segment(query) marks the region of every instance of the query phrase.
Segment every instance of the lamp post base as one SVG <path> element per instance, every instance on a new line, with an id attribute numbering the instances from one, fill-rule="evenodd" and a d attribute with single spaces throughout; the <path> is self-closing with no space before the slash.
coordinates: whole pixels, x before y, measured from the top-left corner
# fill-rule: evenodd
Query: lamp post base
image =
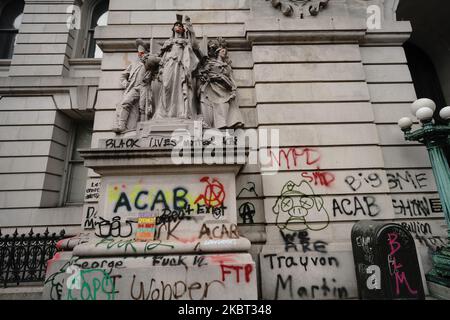
<path id="1" fill-rule="evenodd" d="M 450 288 L 450 248 L 448 246 L 442 250 L 434 254 L 432 258 L 433 264 L 433 269 L 426 275 L 426 279 L 431 282 Z"/>
<path id="2" fill-rule="evenodd" d="M 431 281 L 427 281 L 427 285 L 429 290 L 429 295 L 431 296 L 426 299 L 428 300 L 432 299 L 445 300 L 450 300 L 450 288 L 447 287 Z"/>

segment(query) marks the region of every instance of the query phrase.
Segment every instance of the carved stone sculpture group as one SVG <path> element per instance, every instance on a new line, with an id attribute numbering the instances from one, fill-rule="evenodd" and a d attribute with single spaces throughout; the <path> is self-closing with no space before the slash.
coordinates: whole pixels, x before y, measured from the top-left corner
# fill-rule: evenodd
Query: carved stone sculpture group
<path id="1" fill-rule="evenodd" d="M 117 107 L 113 130 L 117 133 L 135 129 L 136 125 L 129 122 L 130 114 L 134 111 L 138 112 L 137 122 L 153 120 L 185 119 L 202 121 L 205 128 L 232 128 L 244 125 L 236 97 L 237 86 L 234 80 L 226 42 L 220 38 L 208 42 L 208 51 L 206 55 L 200 50 L 190 18 L 186 16 L 183 24 L 183 16 L 178 15 L 172 30 L 172 37 L 163 44 L 158 55 L 150 53 L 147 45 L 140 39 L 136 40 L 138 55 L 137 61 L 129 65 L 120 78 L 122 85 L 125 90 L 122 100 Z"/>

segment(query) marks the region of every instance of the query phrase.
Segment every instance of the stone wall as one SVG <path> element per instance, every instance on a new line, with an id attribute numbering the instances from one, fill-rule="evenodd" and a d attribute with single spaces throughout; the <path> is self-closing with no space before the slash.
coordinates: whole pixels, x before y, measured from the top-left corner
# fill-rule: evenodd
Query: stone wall
<path id="1" fill-rule="evenodd" d="M 425 273 L 430 269 L 429 248 L 434 249 L 445 244 L 445 226 L 426 150 L 418 144 L 404 142 L 403 136 L 396 123 L 399 118 L 409 114 L 409 106 L 416 98 L 402 45 L 411 31 L 408 23 L 384 20 L 380 30 L 365 30 L 362 36 L 358 34 L 365 27 L 364 12 L 355 9 L 349 17 L 342 8 L 334 10 L 331 2 L 328 11 L 332 19 L 320 15 L 311 22 L 307 20 L 293 21 L 280 16 L 279 20 L 267 17 L 247 24 L 253 38 L 254 71 L 259 128 L 279 128 L 282 150 L 272 155 L 284 171 L 274 176 L 263 176 L 264 206 L 267 240 L 260 254 L 262 297 L 269 299 L 356 298 L 357 294 L 350 239 L 351 228 L 356 221 L 366 219 L 394 221 L 405 225 L 415 235 Z M 283 204 L 288 208 L 303 210 L 307 223 L 297 224 L 285 222 L 290 218 L 289 209 L 283 210 Z M 294 195 L 307 195 L 307 199 L 293 204 L 294 196 L 283 196 L 289 185 L 294 186 Z M 288 30 L 296 35 L 282 34 Z"/>
<path id="2" fill-rule="evenodd" d="M 95 61 L 76 61 L 72 53 L 76 31 L 67 27 L 68 14 L 67 9 L 75 1 L 50 1 L 26 0 L 24 10 L 23 23 L 20 27 L 13 58 L 2 62 L 2 71 L 0 77 L 0 172 L 1 176 L 0 197 L 0 225 L 4 228 L 39 226 L 72 226 L 72 233 L 79 231 L 79 222 L 81 218 L 81 207 L 68 207 L 58 208 L 61 191 L 65 174 L 65 166 L 71 130 L 75 121 L 89 119 L 95 101 L 99 70 Z"/>

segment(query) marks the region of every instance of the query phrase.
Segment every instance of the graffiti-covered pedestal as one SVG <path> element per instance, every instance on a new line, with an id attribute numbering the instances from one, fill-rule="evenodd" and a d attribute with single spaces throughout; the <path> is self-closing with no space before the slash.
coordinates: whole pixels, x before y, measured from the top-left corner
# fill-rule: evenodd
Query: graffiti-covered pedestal
<path id="1" fill-rule="evenodd" d="M 208 165 L 196 158 L 198 151 L 192 150 L 188 155 L 193 161 L 189 164 L 179 164 L 174 161 L 171 137 L 162 133 L 145 133 L 145 138 L 139 130 L 137 136 L 100 142 L 101 148 L 80 151 L 85 160 L 85 165 L 101 175 L 101 181 L 95 217 L 89 216 L 92 222 L 83 225 L 94 229 L 58 244 L 64 251 L 59 253 L 49 262 L 44 292 L 44 299 L 85 300 L 139 299 L 149 300 L 172 299 L 257 299 L 255 263 L 247 252 L 250 248 L 250 241 L 240 236 L 237 227 L 235 177 L 243 165 L 237 161 Z M 155 141 L 162 141 L 156 148 Z M 201 146 L 200 153 L 205 152 Z"/>

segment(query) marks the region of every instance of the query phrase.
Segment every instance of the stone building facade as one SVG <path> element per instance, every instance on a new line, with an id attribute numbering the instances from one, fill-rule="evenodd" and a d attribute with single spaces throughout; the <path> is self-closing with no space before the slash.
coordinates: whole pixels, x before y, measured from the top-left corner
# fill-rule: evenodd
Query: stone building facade
<path id="1" fill-rule="evenodd" d="M 446 244 L 447 230 L 426 149 L 417 143 L 406 143 L 397 125 L 398 119 L 409 114 L 410 104 L 423 93 L 445 104 L 450 94 L 448 88 L 435 94 L 413 76 L 424 74 L 414 65 L 409 67 L 404 45 L 407 41 L 425 49 L 437 72 L 431 76 L 443 89 L 448 82 L 449 55 L 440 46 L 448 40 L 441 38 L 431 44 L 424 41 L 434 28 L 422 11 L 423 2 L 408 0 L 338 0 L 297 2 L 291 17 L 265 0 L 112 0 L 106 1 L 40 0 L 0 1 L 1 39 L 12 46 L 0 59 L 0 223 L 2 234 L 15 231 L 65 229 L 67 234 L 76 235 L 94 226 L 101 180 L 97 173 L 85 167 L 77 149 L 98 148 L 100 140 L 117 137 L 111 129 L 117 103 L 121 100 L 122 88 L 119 81 L 121 73 L 136 57 L 134 39 L 162 41 L 170 37 L 176 13 L 190 15 L 199 39 L 222 37 L 228 41 L 234 74 L 238 85 L 239 107 L 245 119 L 245 129 L 279 129 L 281 149 L 269 152 L 272 161 L 280 164 L 280 173 L 265 176 L 257 166 L 247 164 L 236 178 L 236 212 L 240 233 L 251 241 L 251 253 L 257 267 L 258 297 L 262 299 L 322 299 L 357 298 L 357 290 L 350 235 L 354 222 L 368 219 L 397 222 L 404 225 L 415 237 L 423 273 L 431 269 L 430 253 Z M 290 181 L 308 201 L 293 205 L 308 212 L 309 201 L 320 215 L 299 228 L 286 222 L 281 213 L 286 213 L 282 201 Z M 313 289 L 325 285 L 330 291 Z M 306 10 L 312 4 L 317 12 Z"/>

